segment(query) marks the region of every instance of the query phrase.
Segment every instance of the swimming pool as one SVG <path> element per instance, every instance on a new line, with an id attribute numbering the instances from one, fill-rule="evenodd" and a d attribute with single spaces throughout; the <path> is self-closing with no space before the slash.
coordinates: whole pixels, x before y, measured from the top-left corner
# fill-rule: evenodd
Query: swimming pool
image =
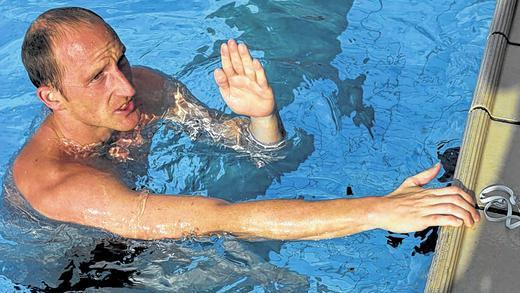
<path id="1" fill-rule="evenodd" d="M 211 107 L 224 109 L 210 72 L 218 65 L 218 47 L 222 40 L 233 38 L 247 43 L 266 66 L 291 143 L 283 153 L 287 158 L 260 168 L 251 159 L 221 148 L 191 141 L 181 133 L 166 124 L 155 133 L 146 173 L 137 175 L 134 184 L 158 192 L 205 194 L 232 200 L 303 197 L 313 199 L 386 194 L 409 175 L 434 163 L 439 153 L 459 145 L 494 5 L 493 1 L 317 1 L 156 1 L 117 1 L 110 4 L 92 4 L 88 1 L 70 1 L 67 5 L 85 6 L 101 14 L 116 30 L 128 49 L 127 55 L 132 64 L 143 64 L 174 75 L 188 85 L 194 94 Z M 137 290 L 200 291 L 313 291 L 383 291 L 416 292 L 423 288 L 432 253 L 421 254 L 421 237 L 397 235 L 390 242 L 388 232 L 376 230 L 348 237 L 321 241 L 278 241 L 252 242 L 223 238 L 177 241 L 144 241 L 124 240 L 93 229 L 57 223 L 29 214 L 19 214 L 2 204 L 0 214 L 0 291 L 29 288 L 72 290 L 131 287 Z M 3 81 L 0 85 L 0 120 L 4 126 L 0 176 L 5 174 L 10 159 L 21 146 L 43 113 L 20 61 L 19 52 L 23 35 L 29 23 L 40 13 L 63 2 L 38 2 L 16 3 L 0 2 L 2 17 L 0 21 L 0 71 Z"/>

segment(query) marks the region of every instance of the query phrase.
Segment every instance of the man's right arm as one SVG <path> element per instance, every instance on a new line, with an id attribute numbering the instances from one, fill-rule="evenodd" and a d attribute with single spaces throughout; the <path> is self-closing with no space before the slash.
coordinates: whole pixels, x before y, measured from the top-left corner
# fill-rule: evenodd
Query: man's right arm
<path id="1" fill-rule="evenodd" d="M 391 230 L 395 232 L 408 232 L 421 230 L 429 226 L 444 225 L 459 226 L 464 223 L 471 227 L 478 215 L 472 206 L 473 202 L 470 196 L 456 187 L 429 190 L 419 187 L 435 176 L 438 171 L 436 167 L 410 178 L 395 192 L 385 197 L 369 197 L 353 199 L 339 199 L 319 201 L 289 200 L 272 200 L 230 203 L 218 199 L 194 196 L 168 195 L 158 195 L 136 192 L 129 189 L 111 174 L 79 164 L 68 164 L 56 184 L 40 190 L 38 195 L 30 193 L 27 197 L 34 208 L 47 217 L 60 221 L 71 222 L 103 229 L 125 237 L 144 239 L 177 238 L 188 236 L 199 236 L 225 232 L 241 237 L 275 239 L 318 239 L 344 236 L 371 229 L 380 228 Z"/>

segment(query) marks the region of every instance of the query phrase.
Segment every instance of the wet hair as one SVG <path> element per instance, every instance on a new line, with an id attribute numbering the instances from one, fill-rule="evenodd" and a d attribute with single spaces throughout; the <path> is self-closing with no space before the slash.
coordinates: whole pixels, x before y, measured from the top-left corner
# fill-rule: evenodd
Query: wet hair
<path id="1" fill-rule="evenodd" d="M 61 91 L 61 84 L 62 70 L 53 50 L 53 46 L 59 38 L 66 32 L 72 30 L 80 24 L 88 25 L 92 26 L 98 24 L 104 25 L 109 33 L 118 38 L 115 32 L 99 15 L 88 9 L 77 7 L 65 7 L 59 8 L 51 9 L 43 13 L 34 20 L 26 32 L 23 42 L 21 56 L 22 54 L 22 60 L 31 81 L 37 87 L 42 85 L 53 86 Z"/>

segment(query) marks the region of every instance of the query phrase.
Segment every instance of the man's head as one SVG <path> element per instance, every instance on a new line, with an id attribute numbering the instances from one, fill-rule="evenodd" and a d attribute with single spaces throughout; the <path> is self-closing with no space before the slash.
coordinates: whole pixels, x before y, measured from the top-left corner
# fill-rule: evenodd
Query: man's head
<path id="1" fill-rule="evenodd" d="M 59 89 L 61 85 L 60 65 L 54 54 L 54 47 L 56 42 L 64 37 L 66 33 L 70 32 L 80 25 L 103 25 L 116 39 L 117 36 L 113 29 L 98 15 L 92 11 L 78 7 L 66 7 L 64 8 L 57 8 L 49 10 L 40 15 L 31 25 L 26 33 L 22 47 L 22 60 L 31 81 L 37 87 L 44 85 L 51 85 Z"/>
<path id="2" fill-rule="evenodd" d="M 125 56 L 125 48 L 114 31 L 100 16 L 86 9 L 73 7 L 52 9 L 39 16 L 31 25 L 26 34 L 22 49 L 22 59 L 31 80 L 37 88 L 37 95 L 55 114 L 68 120 L 67 122 L 81 124 L 83 128 L 103 128 L 124 131 L 135 127 L 140 113 L 134 109 L 132 98 L 135 93 L 132 83 L 131 69 Z"/>

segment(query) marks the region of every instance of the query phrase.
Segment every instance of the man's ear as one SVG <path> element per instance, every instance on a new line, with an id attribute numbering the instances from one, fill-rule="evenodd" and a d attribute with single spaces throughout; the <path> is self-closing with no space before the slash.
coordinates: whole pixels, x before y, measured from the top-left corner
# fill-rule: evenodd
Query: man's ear
<path id="1" fill-rule="evenodd" d="M 64 106 L 65 99 L 59 90 L 55 89 L 53 86 L 41 85 L 43 86 L 38 87 L 36 92 L 38 97 L 46 106 L 54 111 L 58 111 L 64 109 L 65 104 Z"/>

